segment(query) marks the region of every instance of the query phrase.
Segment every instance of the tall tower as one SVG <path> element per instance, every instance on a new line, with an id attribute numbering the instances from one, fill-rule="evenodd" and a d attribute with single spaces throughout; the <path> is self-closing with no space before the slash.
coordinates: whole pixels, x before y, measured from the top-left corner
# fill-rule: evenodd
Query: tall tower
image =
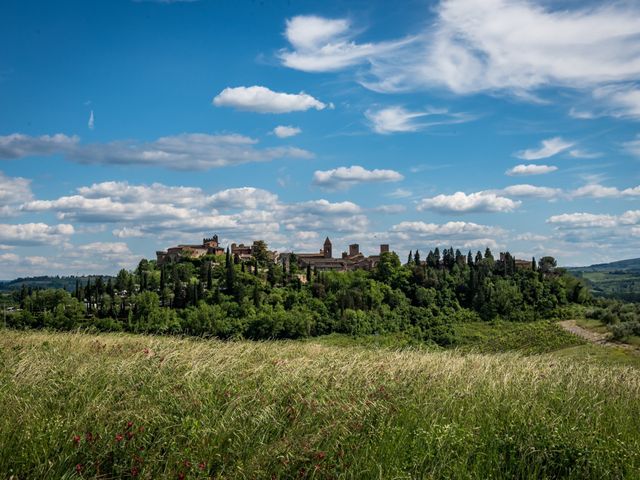
<path id="1" fill-rule="evenodd" d="M 327 236 L 323 246 L 323 250 L 324 258 L 332 258 L 332 246 L 331 242 Z"/>

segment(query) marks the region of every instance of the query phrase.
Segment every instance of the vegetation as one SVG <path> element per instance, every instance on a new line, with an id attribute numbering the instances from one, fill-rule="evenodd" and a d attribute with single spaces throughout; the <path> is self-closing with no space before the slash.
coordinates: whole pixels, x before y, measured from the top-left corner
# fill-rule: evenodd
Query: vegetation
<path id="1" fill-rule="evenodd" d="M 329 272 L 299 271 L 295 261 L 284 266 L 270 262 L 266 255 L 258 255 L 245 262 L 231 256 L 209 256 L 158 266 L 155 261 L 142 260 L 134 272 L 120 271 L 116 278 L 105 281 L 99 277 L 83 285 L 78 281 L 73 294 L 60 290 L 37 290 L 30 292 L 25 286 L 14 295 L 22 310 L 11 314 L 6 324 L 15 328 L 50 328 L 62 330 L 91 327 L 98 330 L 152 333 L 178 333 L 225 338 L 273 339 L 310 337 L 335 333 L 358 336 L 376 334 L 402 333 L 414 339 L 444 346 L 456 344 L 454 324 L 471 321 L 533 321 L 574 315 L 590 297 L 584 284 L 557 268 L 553 257 L 544 257 L 527 268 L 516 268 L 515 261 L 507 252 L 497 261 L 489 249 L 482 253 L 463 255 L 452 248 L 441 252 L 436 247 L 422 263 L 417 250 L 403 266 L 395 253 L 383 253 L 374 271 Z"/>
<path id="2" fill-rule="evenodd" d="M 594 265 L 587 267 L 569 268 L 568 272 L 580 279 L 584 280 L 596 296 L 620 299 L 626 301 L 640 302 L 640 259 L 631 259 L 611 263 Z"/>
<path id="3" fill-rule="evenodd" d="M 339 347 L 315 342 L 225 342 L 155 336 L 4 331 L 0 339 L 0 405 L 0 477 L 7 478 L 380 478 L 633 478 L 640 468 L 640 370 L 627 367 L 584 364 L 552 355 L 522 357 L 518 352 L 493 355 L 363 348 L 355 345 Z"/>

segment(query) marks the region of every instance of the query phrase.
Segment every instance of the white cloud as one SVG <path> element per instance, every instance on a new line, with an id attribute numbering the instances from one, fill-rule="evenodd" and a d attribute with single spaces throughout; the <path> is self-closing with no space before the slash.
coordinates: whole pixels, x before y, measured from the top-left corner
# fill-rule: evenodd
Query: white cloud
<path id="1" fill-rule="evenodd" d="M 341 167 L 325 171 L 314 171 L 314 184 L 330 189 L 344 189 L 360 183 L 389 182 L 395 182 L 403 180 L 404 177 L 399 173 L 393 170 L 380 169 L 368 170 L 360 166 L 353 166 L 349 167 Z"/>
<path id="2" fill-rule="evenodd" d="M 402 213 L 406 211 L 406 207 L 404 205 L 394 204 L 388 205 L 381 205 L 374 208 L 373 207 L 373 211 L 378 212 L 385 214 L 397 214 Z"/>
<path id="3" fill-rule="evenodd" d="M 270 208 L 277 204 L 278 200 L 278 196 L 268 191 L 251 187 L 227 189 L 219 192 L 207 198 L 208 203 L 215 208 L 234 208 L 251 209 Z"/>
<path id="4" fill-rule="evenodd" d="M 618 82 L 635 81 L 640 75 L 640 8 L 633 2 L 606 3 L 598 5 L 587 4 L 576 8 L 554 8 L 552 3 L 541 4 L 530 0 L 442 0 L 436 8 L 436 20 L 427 26 L 419 42 L 389 58 L 372 64 L 369 86 L 379 90 L 390 91 L 443 86 L 457 93 L 505 91 L 526 97 L 530 91 L 549 86 L 559 86 L 579 89 Z"/>
<path id="5" fill-rule="evenodd" d="M 597 152 L 590 152 L 585 150 L 577 149 L 573 149 L 569 151 L 569 155 L 574 158 L 589 159 L 598 158 L 602 156 L 602 154 Z"/>
<path id="6" fill-rule="evenodd" d="M 301 129 L 297 127 L 289 126 L 278 126 L 274 128 L 273 132 L 277 137 L 282 138 L 286 138 L 291 137 L 297 135 L 301 133 Z"/>
<path id="7" fill-rule="evenodd" d="M 516 157 L 525 160 L 537 160 L 550 157 L 562 152 L 572 147 L 574 143 L 566 141 L 559 137 L 555 137 L 541 141 L 541 147 L 537 149 L 528 149 L 517 153 Z"/>
<path id="8" fill-rule="evenodd" d="M 125 227 L 119 228 L 112 230 L 113 235 L 118 238 L 137 238 L 145 236 L 145 233 L 141 229 L 133 227 Z"/>
<path id="9" fill-rule="evenodd" d="M 0 158 L 17 158 L 29 156 L 63 154 L 68 158 L 77 162 L 91 164 L 142 165 L 159 166 L 179 170 L 202 170 L 253 162 L 263 162 L 283 158 L 298 158 L 307 159 L 313 156 L 310 152 L 294 147 L 256 148 L 257 140 L 237 134 L 215 135 L 196 133 L 186 133 L 178 135 L 163 137 L 151 142 L 119 141 L 80 145 L 78 137 L 70 137 L 60 134 L 52 136 L 34 137 L 18 134 L 0 137 Z"/>
<path id="10" fill-rule="evenodd" d="M 18 213 L 18 205 L 32 199 L 32 194 L 30 186 L 31 180 L 20 177 L 9 177 L 0 171 L 0 216 L 8 216 Z"/>
<path id="11" fill-rule="evenodd" d="M 593 93 L 594 99 L 604 105 L 603 110 L 605 114 L 617 117 L 625 117 L 635 119 L 640 119 L 640 89 L 635 85 L 617 85 L 608 85 L 595 89 Z"/>
<path id="12" fill-rule="evenodd" d="M 91 110 L 88 122 L 88 125 L 87 125 L 90 130 L 93 130 L 94 128 L 95 123 L 94 118 L 94 114 L 93 110 Z"/>
<path id="13" fill-rule="evenodd" d="M 406 198 L 412 196 L 413 194 L 410 190 L 402 188 L 399 188 L 385 195 L 388 197 L 393 198 Z"/>
<path id="14" fill-rule="evenodd" d="M 624 149 L 629 153 L 635 156 L 640 157 L 640 135 L 636 135 L 636 139 L 626 142 L 624 142 L 623 145 Z"/>
<path id="15" fill-rule="evenodd" d="M 0 159 L 14 159 L 33 156 L 48 156 L 67 152 L 73 149 L 79 143 L 79 138 L 75 136 L 68 136 L 63 134 L 47 135 L 36 137 L 17 133 L 4 136 L 0 136 Z"/>
<path id="16" fill-rule="evenodd" d="M 108 197 L 116 201 L 137 203 L 141 202 L 164 203 L 170 203 L 183 206 L 188 206 L 205 200 L 205 193 L 198 187 L 168 186 L 158 183 L 154 183 L 150 185 L 132 185 L 127 182 L 105 181 L 107 182 L 95 183 L 87 187 L 79 187 L 77 190 L 79 194 L 86 198 L 94 199 Z"/>
<path id="17" fill-rule="evenodd" d="M 549 223 L 559 227 L 572 228 L 609 228 L 617 226 L 618 220 L 615 216 L 606 214 L 575 213 L 551 216 L 547 221 Z"/>
<path id="18" fill-rule="evenodd" d="M 512 200 L 506 197 L 500 196 L 494 193 L 481 191 L 475 193 L 467 194 L 463 192 L 457 192 L 451 195 L 445 195 L 441 194 L 431 198 L 424 198 L 418 204 L 417 209 L 420 211 L 427 210 L 431 210 L 443 213 L 450 213 L 457 214 L 477 212 L 510 212 L 518 208 L 521 202 Z"/>
<path id="19" fill-rule="evenodd" d="M 0 224 L 0 243 L 7 245 L 28 246 L 58 244 L 65 240 L 74 233 L 74 227 L 69 224 L 48 225 L 44 223 L 27 223 L 23 224 Z"/>
<path id="20" fill-rule="evenodd" d="M 528 184 L 520 184 L 516 185 L 512 185 L 498 191 L 497 193 L 517 197 L 542 198 L 556 198 L 562 194 L 562 190 L 556 188 L 535 186 Z"/>
<path id="21" fill-rule="evenodd" d="M 404 221 L 393 226 L 391 230 L 397 232 L 401 232 L 415 234 L 422 236 L 439 236 L 472 237 L 503 234 L 503 230 L 501 228 L 483 225 L 470 222 L 465 222 L 459 221 L 442 224 L 427 223 L 420 221 Z"/>
<path id="22" fill-rule="evenodd" d="M 278 52 L 283 64 L 288 67 L 308 72 L 323 72 L 334 71 L 375 59 L 390 54 L 411 41 L 411 39 L 392 42 L 358 44 L 352 40 L 354 36 L 349 19 L 330 19 L 317 16 L 296 16 L 286 21 L 285 36 L 293 48 L 292 50 L 284 49 Z"/>
<path id="23" fill-rule="evenodd" d="M 509 176 L 524 176 L 545 174 L 553 172 L 559 169 L 555 166 L 542 165 L 530 164 L 520 164 L 506 171 L 505 174 Z"/>
<path id="24" fill-rule="evenodd" d="M 473 120 L 472 116 L 462 113 L 451 113 L 444 109 L 427 109 L 423 111 L 409 111 L 400 106 L 392 106 L 374 110 L 367 110 L 364 115 L 370 123 L 372 128 L 376 133 L 385 134 L 407 132 L 414 132 L 438 125 L 458 124 Z M 425 117 L 434 117 L 430 121 Z"/>
<path id="25" fill-rule="evenodd" d="M 227 87 L 213 99 L 213 105 L 220 107 L 231 107 L 242 110 L 246 110 L 261 113 L 284 113 L 300 111 L 305 111 L 312 108 L 319 110 L 325 109 L 327 105 L 313 97 L 303 92 L 296 94 L 292 94 L 272 91 L 268 88 L 261 86 L 256 86 L 246 87 L 242 86 L 240 87 Z"/>
<path id="26" fill-rule="evenodd" d="M 571 192 L 570 195 L 573 198 L 587 197 L 590 198 L 609 198 L 632 197 L 640 197 L 640 186 L 632 187 L 621 190 L 616 187 L 608 187 L 598 184 L 587 184 Z"/>

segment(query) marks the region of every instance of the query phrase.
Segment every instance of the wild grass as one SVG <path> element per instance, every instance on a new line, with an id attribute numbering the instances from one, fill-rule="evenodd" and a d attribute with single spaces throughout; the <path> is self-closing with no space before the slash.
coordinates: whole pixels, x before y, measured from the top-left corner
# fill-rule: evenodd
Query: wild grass
<path id="1" fill-rule="evenodd" d="M 630 367 L 582 363 L 552 355 L 488 354 L 381 349 L 302 342 L 226 342 L 130 335 L 0 331 L 0 477 L 18 479 L 103 478 L 347 478 L 351 479 L 468 478 L 637 478 L 640 467 L 640 370 Z"/>

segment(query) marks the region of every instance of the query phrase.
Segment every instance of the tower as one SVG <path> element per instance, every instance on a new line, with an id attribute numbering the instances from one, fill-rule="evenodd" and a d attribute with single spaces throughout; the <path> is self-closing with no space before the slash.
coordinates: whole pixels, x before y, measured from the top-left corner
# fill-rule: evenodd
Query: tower
<path id="1" fill-rule="evenodd" d="M 324 258 L 332 258 L 332 246 L 331 242 L 328 237 L 327 237 L 323 245 L 323 250 Z"/>

